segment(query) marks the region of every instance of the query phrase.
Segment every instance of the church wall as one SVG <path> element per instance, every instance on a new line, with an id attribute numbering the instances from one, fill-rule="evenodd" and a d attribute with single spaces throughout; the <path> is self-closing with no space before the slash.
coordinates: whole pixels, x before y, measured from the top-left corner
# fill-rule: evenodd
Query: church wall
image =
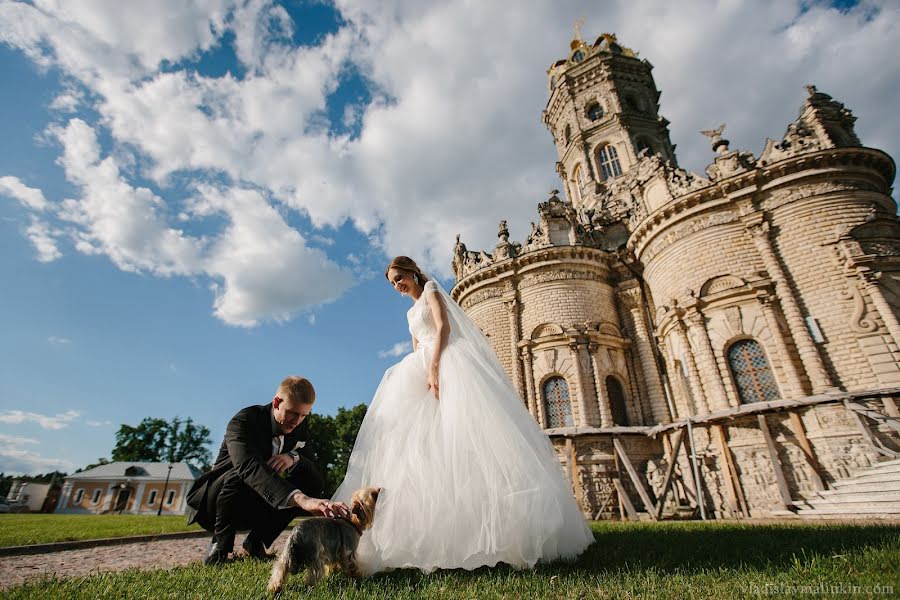
<path id="1" fill-rule="evenodd" d="M 513 354 L 508 312 L 501 297 L 492 297 L 484 300 L 467 308 L 467 313 L 487 336 L 492 348 L 497 355 L 501 364 L 512 379 L 515 372 L 513 361 L 517 359 Z"/>
<path id="2" fill-rule="evenodd" d="M 763 269 L 763 265 L 750 241 L 745 238 L 742 225 L 737 221 L 711 226 L 693 233 L 684 234 L 705 221 L 715 219 L 713 215 L 705 214 L 675 224 L 668 230 L 663 230 L 659 235 L 660 239 L 670 235 L 679 239 L 661 247 L 652 259 L 645 261 L 644 277 L 648 284 L 657 305 L 667 304 L 672 299 L 684 300 L 689 290 L 698 295 L 702 284 L 716 276 L 731 275 L 743 277 Z"/>
<path id="3" fill-rule="evenodd" d="M 581 325 L 588 321 L 611 322 L 619 328 L 620 324 L 615 306 L 613 289 L 610 284 L 599 281 L 583 279 L 568 279 L 561 281 L 551 281 L 530 285 L 527 276 L 520 282 L 519 293 L 523 303 L 522 320 L 522 333 L 527 339 L 537 326 L 549 322 L 559 324 L 565 329 L 575 324 Z M 559 274 L 561 270 L 553 270 L 551 274 Z M 535 276 L 543 275 L 546 271 Z"/>
<path id="4" fill-rule="evenodd" d="M 871 205 L 871 198 L 844 193 L 827 197 L 812 198 L 775 208 L 771 213 L 773 247 L 781 260 L 804 314 L 815 318 L 826 341 L 819 345 L 828 370 L 837 384 L 849 391 L 900 383 L 900 354 L 895 346 L 889 347 L 890 337 L 880 316 L 865 293 L 857 288 L 858 278 L 842 273 L 831 245 L 835 241 L 838 228 L 844 225 L 854 226 L 864 222 Z"/>

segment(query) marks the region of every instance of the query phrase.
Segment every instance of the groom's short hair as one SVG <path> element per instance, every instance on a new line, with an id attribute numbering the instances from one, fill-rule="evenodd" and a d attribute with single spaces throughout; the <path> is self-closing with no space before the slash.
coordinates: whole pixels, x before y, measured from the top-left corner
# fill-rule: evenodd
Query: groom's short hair
<path id="1" fill-rule="evenodd" d="M 308 379 L 297 376 L 290 376 L 282 381 L 275 395 L 284 401 L 302 404 L 312 404 L 315 400 L 315 391 L 312 384 Z"/>

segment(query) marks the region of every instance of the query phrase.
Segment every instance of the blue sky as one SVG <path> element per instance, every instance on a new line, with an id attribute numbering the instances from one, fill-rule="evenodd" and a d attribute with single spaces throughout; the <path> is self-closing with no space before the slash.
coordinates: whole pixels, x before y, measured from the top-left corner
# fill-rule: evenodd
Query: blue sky
<path id="1" fill-rule="evenodd" d="M 766 137 L 779 138 L 803 102 L 806 83 L 813 83 L 854 110 L 863 143 L 899 155 L 900 120 L 894 108 L 900 87 L 900 68 L 893 58 L 900 36 L 897 2 L 802 2 L 762 1 L 630 2 L 524 1 L 512 15 L 506 2 L 471 2 L 200 0 L 125 4 L 110 0 L 0 0 L 0 277 L 0 472 L 71 471 L 110 453 L 118 426 L 148 417 L 189 417 L 211 428 L 216 447 L 229 417 L 242 406 L 269 401 L 280 378 L 295 373 L 310 377 L 318 390 L 318 412 L 369 401 L 384 370 L 405 350 L 407 301 L 393 292 L 380 273 L 393 254 L 411 254 L 450 287 L 449 260 L 456 232 L 472 248 L 492 248 L 498 219 L 508 219 L 514 239 L 524 237 L 536 206 L 557 183 L 552 139 L 539 120 L 547 96 L 546 68 L 566 53 L 576 19 L 585 15 L 584 37 L 610 32 L 651 61 L 681 165 L 701 173 L 713 156 L 699 130 L 725 122 L 732 146 L 760 153 Z"/>

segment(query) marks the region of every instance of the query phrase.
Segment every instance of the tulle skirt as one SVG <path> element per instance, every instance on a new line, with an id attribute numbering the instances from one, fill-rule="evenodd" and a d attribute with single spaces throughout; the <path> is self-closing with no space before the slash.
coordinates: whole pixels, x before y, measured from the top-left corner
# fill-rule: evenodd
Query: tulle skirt
<path id="1" fill-rule="evenodd" d="M 426 571 L 457 568 L 470 569 L 502 562 L 519 568 L 532 567 L 539 561 L 577 557 L 594 539 L 576 502 L 551 443 L 533 420 L 506 378 L 481 364 L 468 341 L 452 340 L 441 355 L 440 400 L 436 400 L 427 388 L 427 368 L 434 349 L 423 346 L 386 371 L 361 426 L 344 481 L 333 498 L 347 502 L 355 489 L 372 486 L 381 487 L 372 528 L 362 535 L 357 555 L 363 571 L 369 573 L 395 568 L 416 568 Z"/>

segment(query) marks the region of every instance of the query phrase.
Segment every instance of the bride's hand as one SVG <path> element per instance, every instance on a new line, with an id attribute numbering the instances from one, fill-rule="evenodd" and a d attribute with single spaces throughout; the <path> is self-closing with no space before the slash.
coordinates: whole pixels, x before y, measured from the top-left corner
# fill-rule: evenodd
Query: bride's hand
<path id="1" fill-rule="evenodd" d="M 429 390 L 434 394 L 435 399 L 439 399 L 439 365 L 433 364 L 429 370 L 427 385 Z"/>

